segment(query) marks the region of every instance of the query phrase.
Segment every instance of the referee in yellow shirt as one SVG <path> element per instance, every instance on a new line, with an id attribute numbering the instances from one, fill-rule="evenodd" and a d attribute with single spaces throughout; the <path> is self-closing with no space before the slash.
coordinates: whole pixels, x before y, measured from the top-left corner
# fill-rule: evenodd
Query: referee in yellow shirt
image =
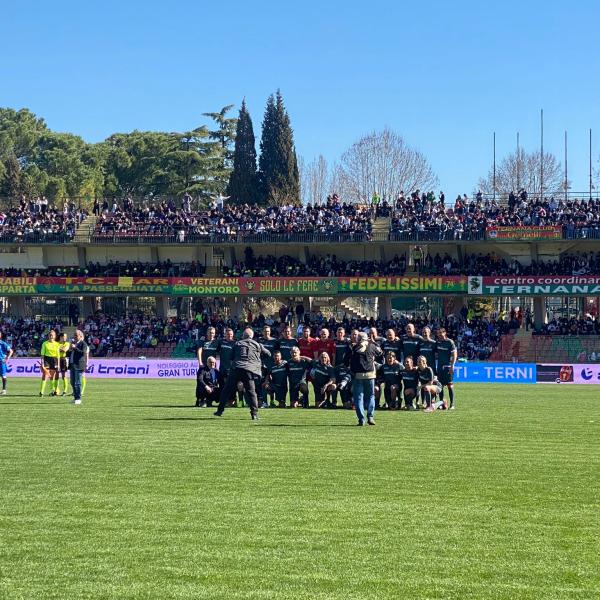
<path id="1" fill-rule="evenodd" d="M 41 363 L 42 377 L 39 396 L 43 396 L 46 383 L 49 379 L 52 381 L 52 389 L 51 396 L 57 396 L 59 359 L 60 357 L 60 346 L 56 339 L 56 332 L 52 329 L 48 335 L 48 339 L 43 342 L 40 353 L 41 355 Z"/>
<path id="2" fill-rule="evenodd" d="M 67 376 L 69 369 L 69 357 L 71 344 L 67 339 L 67 334 L 63 332 L 59 336 L 58 342 L 59 346 L 59 373 L 58 380 L 62 379 L 63 385 L 62 396 L 66 396 L 69 386 L 69 379 Z"/>

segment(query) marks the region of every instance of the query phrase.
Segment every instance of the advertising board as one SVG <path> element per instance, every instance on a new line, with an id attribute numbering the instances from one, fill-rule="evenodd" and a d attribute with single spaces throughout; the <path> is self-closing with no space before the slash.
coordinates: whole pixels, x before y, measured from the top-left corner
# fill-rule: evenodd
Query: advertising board
<path id="1" fill-rule="evenodd" d="M 86 374 L 90 378 L 147 379 L 178 379 L 182 378 L 191 379 L 196 379 L 197 364 L 196 360 L 156 359 L 119 359 L 91 358 Z M 40 362 L 39 358 L 14 358 L 7 363 L 8 377 L 32 377 L 41 376 Z"/>
<path id="2" fill-rule="evenodd" d="M 571 384 L 593 384 L 600 385 L 600 363 L 582 363 L 578 364 L 572 363 L 537 364 L 537 383 L 544 383 Z"/>

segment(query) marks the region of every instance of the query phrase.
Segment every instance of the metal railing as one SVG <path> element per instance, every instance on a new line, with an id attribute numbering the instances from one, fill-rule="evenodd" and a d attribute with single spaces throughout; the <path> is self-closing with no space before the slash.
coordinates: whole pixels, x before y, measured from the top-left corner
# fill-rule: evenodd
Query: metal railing
<path id="1" fill-rule="evenodd" d="M 87 232 L 82 232 L 80 227 L 77 233 L 32 233 L 21 235 L 0 232 L 0 244 L 21 245 L 64 244 L 119 245 L 190 245 L 213 244 L 311 244 L 319 243 L 336 244 L 400 242 L 415 243 L 454 243 L 491 240 L 484 230 L 468 230 L 460 232 L 453 230 L 443 231 L 431 228 L 423 231 L 357 232 L 296 232 L 282 233 L 272 232 L 266 233 L 239 232 L 230 234 L 212 233 L 157 234 L 137 233 L 96 233 L 89 228 Z M 572 228 L 563 225 L 562 240 L 600 240 L 600 224 Z M 505 240 L 492 239 L 496 242 L 513 243 L 521 239 Z"/>
<path id="2" fill-rule="evenodd" d="M 334 232 L 328 233 L 312 232 L 268 233 L 239 232 L 231 234 L 212 233 L 208 234 L 186 233 L 182 235 L 178 234 L 91 234 L 90 243 L 95 244 L 150 244 L 154 243 L 182 245 L 189 244 L 250 244 L 321 243 L 365 243 L 373 241 L 383 242 L 389 239 L 388 233 L 370 234 L 363 232 Z"/>
<path id="3" fill-rule="evenodd" d="M 52 244 L 59 244 L 72 243 L 74 235 L 65 232 L 55 233 L 30 233 L 19 235 L 12 233 L 4 233 L 0 231 L 0 244 L 25 245 Z"/>
<path id="4" fill-rule="evenodd" d="M 595 200 L 599 199 L 597 192 L 595 195 L 588 190 L 584 192 L 576 192 L 570 191 L 565 194 L 565 191 L 552 192 L 544 191 L 544 198 L 549 200 L 553 197 L 556 201 Z M 494 200 L 499 204 L 503 206 L 508 205 L 509 193 L 486 193 L 481 195 L 481 199 L 485 202 Z M 535 202 L 541 198 L 540 193 L 528 193 L 527 202 Z M 472 201 L 477 199 L 477 191 L 474 191 L 471 196 L 467 196 L 468 200 Z M 445 204 L 449 206 L 454 204 L 455 200 L 451 198 L 447 198 Z M 520 200 L 519 195 L 515 192 L 518 203 Z"/>
<path id="5" fill-rule="evenodd" d="M 468 241 L 480 241 L 486 239 L 485 230 L 469 230 L 460 232 L 455 230 L 450 230 L 442 231 L 438 229 L 427 229 L 423 231 L 391 231 L 389 237 L 389 241 L 426 242 Z"/>

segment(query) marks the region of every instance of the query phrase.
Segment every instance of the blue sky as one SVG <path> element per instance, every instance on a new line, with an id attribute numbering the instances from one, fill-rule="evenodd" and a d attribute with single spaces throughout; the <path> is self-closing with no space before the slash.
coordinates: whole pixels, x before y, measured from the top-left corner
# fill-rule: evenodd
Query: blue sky
<path id="1" fill-rule="evenodd" d="M 554 1 L 454 2 L 331 1 L 279 2 L 132 1 L 76 2 L 37 2 L 4 4 L 0 25 L 0 106 L 27 107 L 45 118 L 51 129 L 75 132 L 89 141 L 100 141 L 113 132 L 137 129 L 185 130 L 203 122 L 202 113 L 245 98 L 258 131 L 267 95 L 281 87 L 292 121 L 298 153 L 309 160 L 321 153 L 332 162 L 362 134 L 389 125 L 428 157 L 447 196 L 471 191 L 480 175 L 487 173 L 492 161 L 492 132 L 496 130 L 498 158 L 514 149 L 517 130 L 526 149 L 539 148 L 539 109 L 545 108 L 545 150 L 555 152 L 562 161 L 564 129 L 569 132 L 569 176 L 574 190 L 587 190 L 589 127 L 595 131 L 594 163 L 600 154 L 600 53 L 598 49 L 599 3 L 586 0 L 571 3 Z"/>

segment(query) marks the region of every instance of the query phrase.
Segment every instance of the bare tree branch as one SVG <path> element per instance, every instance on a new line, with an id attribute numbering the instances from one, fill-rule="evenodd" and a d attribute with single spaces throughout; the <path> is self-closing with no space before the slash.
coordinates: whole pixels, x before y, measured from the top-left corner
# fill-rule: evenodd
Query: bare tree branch
<path id="1" fill-rule="evenodd" d="M 500 194 L 508 194 L 512 191 L 516 192 L 520 189 L 525 189 L 531 195 L 539 195 L 541 191 L 541 152 L 528 153 L 521 149 L 518 154 L 514 152 L 505 157 L 496 168 L 496 186 L 495 193 Z M 551 195 L 565 192 L 564 171 L 562 165 L 552 153 L 544 152 L 543 169 L 543 179 L 544 195 Z M 493 167 L 486 177 L 479 180 L 478 187 L 484 193 L 490 194 L 494 192 Z"/>
<path id="2" fill-rule="evenodd" d="M 424 190 L 433 188 L 438 182 L 437 177 L 423 154 L 407 145 L 400 135 L 387 128 L 382 131 L 365 135 L 352 145 L 341 157 L 341 163 L 332 177 L 340 187 L 338 191 L 342 197 L 354 200 L 367 201 L 376 191 L 383 199 L 394 200 L 401 191 L 409 193 L 418 189 Z"/>

